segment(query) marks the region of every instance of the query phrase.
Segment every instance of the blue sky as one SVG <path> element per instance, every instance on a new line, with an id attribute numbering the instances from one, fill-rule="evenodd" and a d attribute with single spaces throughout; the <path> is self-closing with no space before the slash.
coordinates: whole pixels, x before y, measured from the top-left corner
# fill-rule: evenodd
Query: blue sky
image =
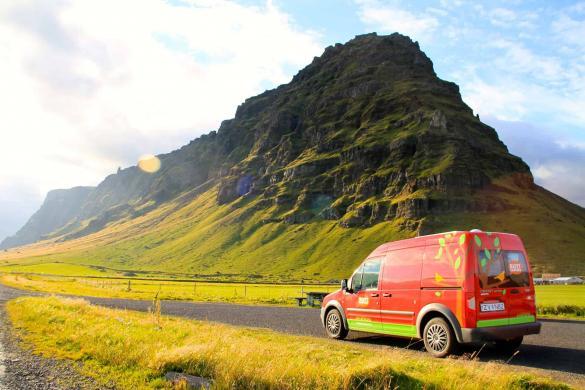
<path id="1" fill-rule="evenodd" d="M 419 42 L 422 50 L 432 59 L 439 77 L 459 84 L 463 98 L 486 123 L 494 126 L 511 151 L 528 162 L 538 183 L 580 205 L 585 205 L 585 176 L 581 172 L 585 164 L 585 38 L 585 2 L 561 1 L 501 1 L 480 2 L 453 0 L 434 1 L 330 0 L 217 1 L 207 0 L 102 0 L 26 0 L 0 3 L 0 105 L 5 109 L 0 119 L 0 238 L 16 231 L 40 205 L 48 189 L 96 184 L 120 166 L 134 165 L 141 155 L 168 152 L 219 126 L 221 120 L 232 117 L 238 104 L 248 97 L 291 80 L 292 76 L 330 45 L 349 40 L 355 35 L 375 31 L 381 34 L 400 32 Z"/>

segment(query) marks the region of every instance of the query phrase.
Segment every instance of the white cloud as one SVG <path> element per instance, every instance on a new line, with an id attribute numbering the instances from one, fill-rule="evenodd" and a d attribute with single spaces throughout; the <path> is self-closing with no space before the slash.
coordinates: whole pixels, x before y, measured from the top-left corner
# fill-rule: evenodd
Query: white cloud
<path id="1" fill-rule="evenodd" d="M 513 22 L 515 21 L 517 17 L 515 12 L 509 9 L 503 8 L 495 8 L 490 11 L 490 22 L 496 26 L 505 27 L 509 26 Z"/>
<path id="2" fill-rule="evenodd" d="M 581 49 L 585 47 L 585 42 L 582 37 L 585 36 L 585 21 L 573 19 L 571 16 L 565 13 L 561 13 L 552 23 L 552 29 L 561 43 L 573 45 Z"/>
<path id="3" fill-rule="evenodd" d="M 161 0 L 97 1 L 88 0 L 3 2 L 0 6 L 0 101 L 3 113 L 0 117 L 0 183 L 8 183 L 25 177 L 43 193 L 53 188 L 95 184 L 119 165 L 134 164 L 140 155 L 170 151 L 200 134 L 216 128 L 221 120 L 232 117 L 236 106 L 246 98 L 290 79 L 290 70 L 304 66 L 322 50 L 319 38 L 313 31 L 301 31 L 290 17 L 268 2 L 263 6 L 244 6 L 231 1 L 190 0 L 177 7 Z M 15 198 L 19 190 L 12 189 Z"/>
<path id="4" fill-rule="evenodd" d="M 553 84 L 558 83 L 563 83 L 567 76 L 567 70 L 562 64 L 560 59 L 554 56 L 549 56 L 537 55 L 520 42 L 502 39 L 499 39 L 489 43 L 490 46 L 501 50 L 504 53 L 494 59 L 495 63 L 500 67 L 519 74 L 527 75 L 541 81 Z"/>
<path id="5" fill-rule="evenodd" d="M 464 100 L 474 111 L 482 116 L 487 115 L 495 116 L 503 120 L 514 121 L 522 119 L 528 111 L 527 102 L 529 98 L 523 89 L 514 87 L 515 80 L 501 80 L 501 83 L 496 84 L 492 82 L 488 82 L 480 76 L 480 71 L 475 67 L 467 67 L 461 71 L 454 74 L 455 78 L 460 81 L 462 95 Z"/>
<path id="6" fill-rule="evenodd" d="M 414 40 L 430 39 L 433 31 L 439 27 L 439 22 L 436 17 L 428 14 L 415 14 L 401 8 L 386 4 L 382 4 L 376 0 L 361 0 L 357 2 L 360 7 L 359 17 L 364 24 L 370 28 L 383 33 L 391 33 L 398 32 L 409 36 Z"/>
<path id="7" fill-rule="evenodd" d="M 585 122 L 585 112 L 581 107 L 585 106 L 585 57 L 573 56 L 562 56 L 551 53 L 545 55 L 536 53 L 521 42 L 499 38 L 487 41 L 484 47 L 490 50 L 490 60 L 483 63 L 479 62 L 471 66 L 452 72 L 451 76 L 460 86 L 465 101 L 481 115 L 492 115 L 504 120 L 519 121 L 529 121 L 539 117 L 547 121 L 546 125 L 582 127 Z"/>

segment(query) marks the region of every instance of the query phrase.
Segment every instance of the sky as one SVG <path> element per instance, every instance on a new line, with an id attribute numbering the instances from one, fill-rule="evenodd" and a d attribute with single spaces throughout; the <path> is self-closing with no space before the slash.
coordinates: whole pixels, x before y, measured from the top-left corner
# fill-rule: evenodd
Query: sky
<path id="1" fill-rule="evenodd" d="M 209 131 L 217 129 L 222 120 L 233 117 L 236 107 L 245 99 L 286 82 L 328 46 L 373 31 L 383 34 L 398 32 L 410 36 L 432 60 L 438 77 L 458 83 L 464 100 L 484 122 L 494 127 L 512 152 L 527 161 L 538 184 L 584 207 L 585 203 L 585 59 L 585 2 L 565 1 L 497 1 L 483 2 L 454 0 L 432 1 L 332 0 L 215 1 L 201 0 L 45 0 L 9 0 L 0 2 L 0 239 L 17 231 L 41 204 L 48 190 L 83 185 L 95 185 L 119 167 L 134 166 L 141 155 L 168 152 Z"/>

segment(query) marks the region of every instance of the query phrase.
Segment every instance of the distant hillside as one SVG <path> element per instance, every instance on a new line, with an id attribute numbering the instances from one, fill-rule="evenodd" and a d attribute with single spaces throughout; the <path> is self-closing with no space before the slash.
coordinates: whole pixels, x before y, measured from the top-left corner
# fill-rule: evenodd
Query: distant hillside
<path id="1" fill-rule="evenodd" d="M 75 187 L 70 189 L 64 190 L 63 189 L 50 191 L 47 195 L 41 207 L 15 235 L 4 239 L 0 244 L 0 249 L 15 247 L 35 242 L 44 239 L 51 233 L 56 231 L 66 225 L 79 214 L 88 196 L 95 189 L 92 187 Z"/>
<path id="2" fill-rule="evenodd" d="M 235 277 L 255 276 L 284 280 L 340 278 L 380 242 L 434 231 L 471 228 L 517 232 L 523 236 L 537 269 L 584 274 L 585 210 L 535 185 L 527 164 L 509 153 L 494 129 L 482 123 L 462 100 L 457 85 L 437 78 L 431 60 L 410 39 L 398 34 L 383 36 L 368 34 L 329 48 L 295 76 L 290 83 L 246 100 L 237 110 L 234 118 L 223 122 L 217 132 L 200 137 L 175 152 L 159 156 L 163 167 L 155 174 L 147 174 L 132 166 L 106 178 L 97 188 L 89 190 L 78 208 L 47 208 L 60 215 L 53 224 L 44 224 L 41 236 L 28 235 L 30 221 L 19 233 L 24 239 L 15 244 L 32 243 L 45 234 L 50 240 L 3 254 L 0 260 L 35 256 L 38 261 L 64 261 L 132 269 L 173 270 L 201 274 L 222 274 Z"/>

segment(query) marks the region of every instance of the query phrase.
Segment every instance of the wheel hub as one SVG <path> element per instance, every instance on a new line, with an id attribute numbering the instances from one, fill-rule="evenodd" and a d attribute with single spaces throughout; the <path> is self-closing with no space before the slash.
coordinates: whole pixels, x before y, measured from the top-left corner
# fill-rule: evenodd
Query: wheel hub
<path id="1" fill-rule="evenodd" d="M 441 352 L 447 347 L 448 341 L 448 334 L 446 329 L 442 326 L 438 324 L 433 324 L 427 331 L 426 339 L 428 344 L 432 350 L 437 352 Z"/>

